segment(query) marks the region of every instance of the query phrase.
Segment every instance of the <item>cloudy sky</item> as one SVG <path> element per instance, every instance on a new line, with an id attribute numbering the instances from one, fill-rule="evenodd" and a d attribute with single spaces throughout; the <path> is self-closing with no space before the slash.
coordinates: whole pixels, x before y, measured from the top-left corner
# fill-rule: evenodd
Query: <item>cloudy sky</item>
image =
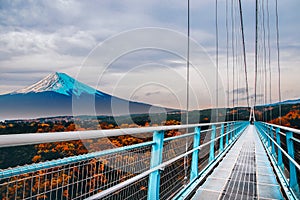
<path id="1" fill-rule="evenodd" d="M 185 59 L 187 24 L 187 2 L 180 0 L 93 0 L 89 1 L 51 0 L 32 1 L 28 0 L 0 0 L 0 94 L 5 94 L 30 85 L 41 79 L 50 73 L 57 72 L 64 72 L 75 78 L 100 90 L 120 97 L 164 106 L 184 108 L 186 88 L 186 63 Z M 212 83 L 216 77 L 212 71 L 215 67 L 215 29 L 214 0 L 191 0 L 191 35 L 192 41 L 191 58 L 194 62 L 191 68 L 191 108 L 203 108 L 213 106 L 214 87 Z M 282 84 L 282 93 L 283 99 L 289 99 L 300 98 L 300 90 L 298 82 L 300 71 L 300 14 L 298 10 L 300 4 L 300 0 L 290 0 L 282 1 L 278 0 L 280 33 Z M 230 2 L 234 2 L 233 11 L 235 25 L 239 22 L 236 0 L 219 0 L 218 13 L 219 37 L 219 49 L 220 105 L 226 105 L 227 79 L 226 26 L 226 2 L 228 1 L 228 12 L 232 11 Z M 242 0 L 243 8 L 250 94 L 253 95 L 254 87 L 254 58 L 255 6 L 253 0 Z M 235 71 L 240 73 L 235 75 L 234 88 L 232 74 L 232 57 L 229 58 L 229 86 L 230 102 L 233 98 L 232 90 L 237 94 L 241 105 L 245 103 L 245 85 L 242 65 L 240 32 L 236 30 L 234 35 L 237 56 L 235 60 L 237 67 Z M 276 58 L 275 0 L 260 0 L 260 7 L 264 4 L 265 10 L 268 1 L 269 7 L 271 67 L 272 77 L 272 100 L 277 102 L 277 81 L 278 77 Z M 260 21 L 259 60 L 260 66 L 264 66 L 263 55 L 263 33 L 262 20 Z M 259 101 L 263 103 L 263 85 L 263 75 L 258 77 L 259 82 L 258 93 Z M 260 19 L 268 15 L 261 12 Z M 229 22 L 229 29 L 233 23 Z"/>

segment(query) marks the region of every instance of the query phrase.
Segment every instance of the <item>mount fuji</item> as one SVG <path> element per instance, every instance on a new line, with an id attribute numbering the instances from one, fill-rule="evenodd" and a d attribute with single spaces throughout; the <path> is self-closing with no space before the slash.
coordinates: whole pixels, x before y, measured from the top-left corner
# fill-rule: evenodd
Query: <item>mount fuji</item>
<path id="1" fill-rule="evenodd" d="M 44 117 L 65 116 L 92 115 L 123 115 L 145 113 L 149 113 L 154 107 L 154 110 L 161 110 L 162 108 L 143 103 L 131 101 L 115 97 L 95 89 L 85 84 L 78 81 L 64 73 L 60 73 L 56 72 L 47 76 L 40 81 L 30 86 L 5 95 L 0 95 L 0 102 L 1 108 L 0 115 L 0 119 L 24 119 Z"/>
<path id="2" fill-rule="evenodd" d="M 12 93 L 15 94 L 38 93 L 43 92 L 50 91 L 55 92 L 69 96 L 74 95 L 79 96 L 84 93 L 89 94 L 102 95 L 105 93 L 102 93 L 78 81 L 64 73 L 59 73 L 58 72 L 50 74 L 40 81 L 30 86 L 23 89 L 18 90 Z"/>

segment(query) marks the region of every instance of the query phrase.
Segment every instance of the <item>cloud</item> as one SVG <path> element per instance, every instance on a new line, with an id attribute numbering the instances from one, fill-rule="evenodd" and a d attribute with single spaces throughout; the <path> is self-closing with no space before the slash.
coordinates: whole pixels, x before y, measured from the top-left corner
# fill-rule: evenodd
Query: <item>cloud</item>
<path id="1" fill-rule="evenodd" d="M 21 1 L 0 0 L 0 70 L 1 74 L 0 85 L 0 94 L 7 92 L 31 83 L 54 71 L 66 72 L 72 76 L 76 75 L 83 61 L 93 48 L 106 39 L 122 32 L 137 28 L 150 27 L 159 27 L 172 29 L 187 34 L 186 28 L 187 6 L 185 1 L 176 0 L 171 2 L 156 0 L 149 1 L 131 0 L 97 0 L 90 2 L 75 0 L 47 0 L 39 1 L 27 0 Z M 299 36 L 300 28 L 299 23 L 300 13 L 296 10 L 300 5 L 299 0 L 279 1 L 279 10 L 282 80 L 282 88 L 292 88 L 290 94 L 285 94 L 285 98 L 299 94 L 300 87 L 296 84 L 298 79 L 300 59 L 298 55 L 300 51 L 300 41 Z M 124 73 L 136 66 L 152 63 L 158 63 L 135 74 L 146 73 L 162 66 L 167 66 L 183 73 L 185 65 L 185 60 L 169 53 L 149 50 L 130 53 L 120 58 L 113 63 L 109 71 L 110 75 L 105 82 L 105 86 L 112 84 Z M 191 0 L 191 37 L 202 46 L 215 61 L 215 32 L 214 3 L 209 0 Z M 252 1 L 243 1 L 243 8 L 249 77 L 249 86 L 253 85 L 254 69 L 254 22 L 255 6 Z M 219 1 L 219 55 L 220 73 L 225 83 L 226 79 L 226 42 L 225 15 L 225 1 Z M 271 38 L 273 75 L 276 76 L 276 44 L 274 4 L 270 1 Z M 245 88 L 242 87 L 229 92 L 245 95 Z M 86 83 L 90 83 L 89 76 L 79 78 Z M 165 74 L 156 74 L 157 78 L 164 79 Z M 186 49 L 186 47 L 170 39 L 174 45 L 179 45 Z M 174 83 L 179 88 L 183 83 Z M 238 40 L 241 34 L 236 34 Z M 197 52 L 191 52 L 195 57 Z M 155 38 L 158 42 L 162 38 Z M 229 65 L 233 60 L 229 58 Z M 8 78 L 3 78 L 5 74 Z M 212 75 L 203 75 L 209 77 Z"/>
<path id="2" fill-rule="evenodd" d="M 145 96 L 150 96 L 157 95 L 161 94 L 161 91 L 156 91 L 152 92 L 149 92 L 145 93 Z"/>
<path id="3" fill-rule="evenodd" d="M 240 94 L 246 94 L 246 88 L 244 87 L 240 88 L 239 88 L 229 91 L 229 93 L 230 93 L 233 94 L 231 93 Z"/>

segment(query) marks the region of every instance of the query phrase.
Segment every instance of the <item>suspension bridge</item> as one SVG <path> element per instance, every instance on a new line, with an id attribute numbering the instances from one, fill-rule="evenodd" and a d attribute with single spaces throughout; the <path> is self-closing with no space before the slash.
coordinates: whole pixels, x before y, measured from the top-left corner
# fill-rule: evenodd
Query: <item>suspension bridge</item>
<path id="1" fill-rule="evenodd" d="M 138 128 L 132 128 L 125 131 L 115 130 L 27 134 L 24 138 L 17 135 L 1 135 L 0 147 L 6 147 L 83 139 L 91 139 L 131 134 L 151 133 L 153 139 L 147 142 L 71 157 L 12 168 L 5 169 L 0 171 L 0 190 L 2 199 L 150 199 L 287 199 L 299 199 L 299 165 L 295 160 L 295 154 L 299 152 L 295 147 L 299 145 L 300 141 L 297 137 L 299 130 L 266 123 L 255 121 L 253 126 L 249 121 L 237 121 L 233 122 L 225 122 Z M 164 138 L 164 131 L 179 129 L 190 130 L 185 134 L 172 137 Z"/>
<path id="2" fill-rule="evenodd" d="M 71 132 L 41 133 L 22 134 L 0 135 L 0 148 L 12 147 L 16 148 L 26 145 L 32 145 L 56 142 L 97 139 L 129 135 L 133 136 L 146 134 L 151 139 L 141 143 L 43 162 L 14 167 L 0 170 L 0 198 L 4 200 L 15 199 L 146 199 L 150 200 L 163 199 L 299 199 L 299 174 L 300 166 L 297 159 L 300 149 L 299 130 L 274 124 L 266 123 L 268 116 L 264 116 L 264 120 L 255 121 L 255 107 L 260 102 L 257 102 L 258 79 L 264 80 L 265 104 L 268 99 L 267 92 L 271 103 L 271 74 L 267 75 L 267 67 L 270 67 L 270 55 L 269 36 L 270 30 L 265 31 L 265 20 L 269 24 L 269 17 L 265 18 L 263 1 L 256 0 L 255 83 L 255 97 L 248 121 L 242 121 L 237 118 L 232 121 L 218 122 L 218 112 L 214 123 L 205 123 L 121 129 Z M 235 80 L 236 73 L 240 73 L 238 66 L 243 66 L 245 76 L 244 80 L 247 96 L 247 105 L 250 110 L 247 68 L 243 22 L 243 17 L 241 1 L 236 1 L 240 12 L 235 12 L 239 20 L 233 16 L 233 7 L 229 18 L 229 9 L 226 4 L 227 56 L 227 77 L 229 65 L 229 43 L 232 42 L 231 52 L 233 59 L 233 86 L 243 83 Z M 218 1 L 216 1 L 216 59 L 217 71 L 219 66 L 218 49 Z M 235 35 L 241 35 L 242 63 L 236 58 L 237 52 Z M 278 16 L 276 11 L 277 49 L 278 72 L 280 72 L 278 22 Z M 166 138 L 166 133 L 171 130 L 183 130 L 181 134 Z M 237 105 L 235 93 L 233 93 L 233 108 Z M 187 111 L 189 107 L 188 82 L 187 82 Z M 280 79 L 278 84 L 279 98 L 281 102 Z M 230 40 L 229 25 L 232 29 L 232 39 Z M 188 38 L 190 33 L 188 11 Z M 189 55 L 186 66 L 189 73 Z M 239 27 L 240 33 L 235 32 L 235 26 Z M 218 108 L 218 96 L 215 103 Z M 218 87 L 218 77 L 215 83 Z M 227 86 L 229 92 L 229 82 Z M 229 106 L 229 97 L 227 101 Z"/>

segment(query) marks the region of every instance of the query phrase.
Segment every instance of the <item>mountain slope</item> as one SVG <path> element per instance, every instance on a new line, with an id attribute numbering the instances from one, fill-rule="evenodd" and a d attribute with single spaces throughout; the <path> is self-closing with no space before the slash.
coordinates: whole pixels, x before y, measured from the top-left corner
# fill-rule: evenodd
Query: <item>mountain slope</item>
<path id="1" fill-rule="evenodd" d="M 96 90 L 91 87 L 80 82 L 69 76 L 64 73 L 59 73 L 58 72 L 50 74 L 40 81 L 28 87 L 16 91 L 15 94 L 24 94 L 34 92 L 34 93 L 50 91 L 55 92 L 66 95 L 70 95 L 69 96 L 73 94 L 78 96 L 82 94 L 83 93 L 91 94 L 104 95 L 101 92 Z"/>
<path id="2" fill-rule="evenodd" d="M 290 100 L 287 100 L 280 102 L 273 103 L 264 105 L 258 105 L 263 107 L 264 106 L 276 106 L 280 105 L 293 104 L 299 104 L 300 103 L 300 99 L 294 99 Z"/>
<path id="3" fill-rule="evenodd" d="M 68 115 L 72 116 L 81 115 L 124 115 L 142 113 L 149 113 L 149 109 L 156 106 L 154 106 L 147 104 L 125 100 L 125 99 L 118 98 L 94 89 L 89 86 L 77 81 L 71 77 L 63 73 L 55 73 L 49 75 L 40 81 L 30 86 L 6 95 L 0 95 L 0 104 L 1 106 L 0 119 L 23 119 L 43 117 L 47 117 Z"/>

